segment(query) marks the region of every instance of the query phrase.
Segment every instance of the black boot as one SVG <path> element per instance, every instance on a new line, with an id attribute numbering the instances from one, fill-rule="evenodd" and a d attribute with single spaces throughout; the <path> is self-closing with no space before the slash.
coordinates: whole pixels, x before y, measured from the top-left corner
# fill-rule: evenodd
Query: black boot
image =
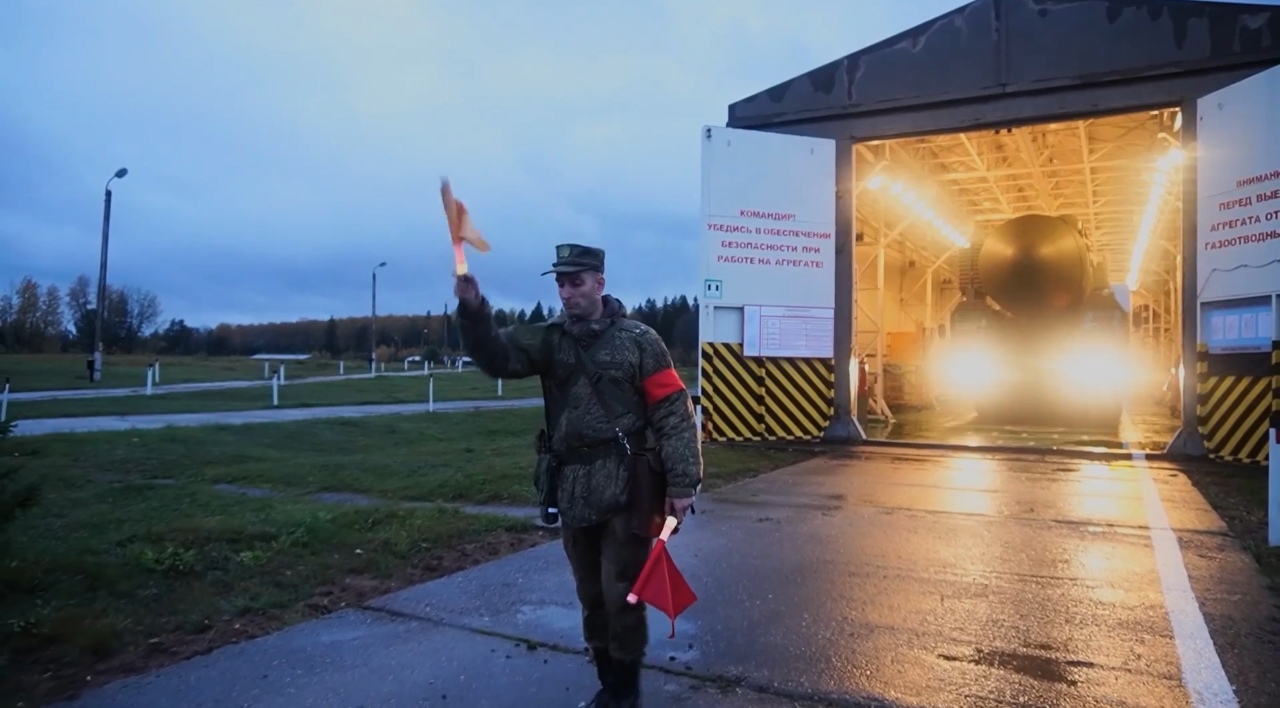
<path id="1" fill-rule="evenodd" d="M 615 679 L 616 663 L 607 651 L 598 651 L 592 650 L 592 657 L 601 687 L 589 702 L 581 704 L 581 708 L 614 708 L 613 695 L 615 687 Z"/>
<path id="2" fill-rule="evenodd" d="M 611 705 L 615 708 L 641 708 L 641 692 L 640 688 L 641 676 L 641 661 L 629 661 L 627 662 L 615 662 L 615 680 L 613 684 L 613 701 Z"/>

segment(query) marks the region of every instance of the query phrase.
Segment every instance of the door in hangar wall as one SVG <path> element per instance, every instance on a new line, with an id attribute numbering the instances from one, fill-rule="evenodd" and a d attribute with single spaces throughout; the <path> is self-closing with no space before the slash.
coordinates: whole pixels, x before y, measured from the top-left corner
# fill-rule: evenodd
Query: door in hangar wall
<path id="1" fill-rule="evenodd" d="M 1280 335 L 1277 331 L 1276 295 L 1280 293 L 1280 140 L 1280 67 L 1273 67 L 1197 100 L 1197 143 L 1195 153 L 1197 176 L 1197 326 L 1186 333 L 1198 333 L 1196 371 L 1196 423 L 1210 455 L 1221 460 L 1265 465 L 1269 459 L 1273 411 L 1280 415 Z"/>
<path id="2" fill-rule="evenodd" d="M 820 437 L 831 417 L 834 399 L 836 144 L 831 140 L 711 126 L 702 127 L 702 168 L 700 328 L 699 386 L 703 417 L 711 440 L 813 440 Z"/>

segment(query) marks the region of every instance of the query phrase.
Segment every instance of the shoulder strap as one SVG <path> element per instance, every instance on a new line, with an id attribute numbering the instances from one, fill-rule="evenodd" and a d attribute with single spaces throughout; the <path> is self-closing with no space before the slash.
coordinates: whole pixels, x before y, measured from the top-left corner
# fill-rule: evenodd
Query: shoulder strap
<path id="1" fill-rule="evenodd" d="M 563 325 L 550 324 L 555 330 L 555 334 L 546 336 L 543 341 L 545 361 L 549 362 L 548 370 L 540 379 L 544 403 L 544 421 L 548 437 L 551 437 L 560 418 L 563 414 L 563 393 L 569 389 L 585 371 L 581 366 L 577 369 L 563 382 L 556 377 L 557 344 L 566 337 L 566 331 Z M 589 348 L 593 353 L 619 325 L 616 319 Z M 570 343 L 578 353 L 580 366 L 582 351 L 575 338 L 568 336 Z M 595 371 L 588 363 L 588 376 Z M 554 388 L 547 383 L 549 379 L 557 384 Z M 553 390 L 562 395 L 551 397 Z M 556 404 L 553 411 L 552 402 Z"/>
<path id="2" fill-rule="evenodd" d="M 621 415 L 621 410 L 631 408 L 631 401 L 620 401 L 615 398 L 601 392 L 601 375 L 594 365 L 590 355 L 596 348 L 610 336 L 619 325 L 621 320 L 619 319 L 613 322 L 590 347 L 590 352 L 584 350 L 576 339 L 571 339 L 581 370 L 587 377 L 588 384 L 598 403 L 605 412 L 612 420 L 618 440 L 630 454 L 631 448 L 629 442 L 620 425 Z M 607 388 L 608 393 L 614 393 L 614 389 Z"/>

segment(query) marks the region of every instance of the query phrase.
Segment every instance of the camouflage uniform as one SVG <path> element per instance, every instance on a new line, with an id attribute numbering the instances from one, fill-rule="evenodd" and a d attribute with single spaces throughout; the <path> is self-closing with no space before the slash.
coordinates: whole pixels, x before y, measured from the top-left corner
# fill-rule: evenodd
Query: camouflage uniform
<path id="1" fill-rule="evenodd" d="M 667 475 L 667 497 L 692 498 L 702 482 L 702 460 L 696 421 L 690 396 L 674 371 L 671 356 L 660 336 L 650 327 L 628 318 L 622 302 L 605 294 L 603 317 L 592 321 L 574 320 L 562 313 L 546 323 L 496 328 L 487 299 L 475 307 L 460 303 L 457 310 L 464 348 L 482 371 L 495 378 L 514 379 L 541 376 L 549 411 L 563 411 L 552 432 L 551 450 L 563 460 L 557 494 L 564 548 L 572 569 L 583 614 L 583 630 L 603 685 L 618 685 L 622 693 L 635 692 L 648 639 L 644 604 L 629 605 L 625 599 L 646 561 L 652 540 L 632 532 L 626 512 L 628 484 L 622 447 L 617 443 L 614 419 L 602 409 L 585 375 L 573 375 L 580 367 L 568 337 L 574 337 L 586 352 L 611 325 L 618 324 L 604 341 L 591 352 L 591 360 L 604 379 L 598 386 L 613 384 L 634 398 L 638 406 L 617 416 L 632 448 L 644 445 L 646 428 L 659 453 Z M 604 251 L 568 243 L 559 247 L 552 272 L 567 273 L 589 269 L 603 272 Z"/>

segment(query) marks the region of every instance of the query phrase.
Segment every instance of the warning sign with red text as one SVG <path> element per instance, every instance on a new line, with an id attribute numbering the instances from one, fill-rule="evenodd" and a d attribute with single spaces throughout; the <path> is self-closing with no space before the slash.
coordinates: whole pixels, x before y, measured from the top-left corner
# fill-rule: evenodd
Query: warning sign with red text
<path id="1" fill-rule="evenodd" d="M 706 126 L 703 130 L 702 172 L 703 190 L 701 229 L 704 286 L 702 300 L 714 305 L 834 308 L 835 143 L 830 140 Z"/>

